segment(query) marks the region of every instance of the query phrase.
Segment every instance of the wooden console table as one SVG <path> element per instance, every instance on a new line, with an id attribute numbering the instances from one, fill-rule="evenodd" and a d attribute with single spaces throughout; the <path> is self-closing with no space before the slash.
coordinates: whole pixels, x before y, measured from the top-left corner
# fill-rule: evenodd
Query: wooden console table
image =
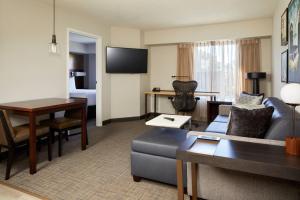
<path id="1" fill-rule="evenodd" d="M 178 148 L 176 156 L 177 160 L 177 173 L 178 195 L 178 200 L 184 200 L 183 181 L 183 162 L 191 162 L 192 184 L 192 199 L 196 200 L 198 195 L 197 190 L 198 164 L 203 164 L 230 170 L 243 172 L 253 174 L 266 176 L 300 182 L 300 157 L 286 155 L 285 151 L 285 147 L 281 146 L 270 145 L 221 139 L 220 141 L 213 141 L 197 139 L 197 136 L 190 136 L 182 145 L 182 146 Z"/>
<path id="2" fill-rule="evenodd" d="M 81 146 L 82 150 L 86 150 L 86 141 L 87 137 L 86 126 L 87 126 L 86 121 L 86 102 L 82 100 L 78 99 L 71 99 L 51 98 L 48 99 L 31 100 L 27 101 L 17 102 L 1 104 L 0 109 L 9 111 L 14 113 L 20 115 L 28 116 L 29 120 L 30 131 L 29 140 L 29 158 L 30 174 L 36 173 L 37 158 L 36 151 L 36 120 L 37 116 L 46 114 L 50 114 L 50 118 L 54 118 L 54 113 L 59 111 L 63 111 L 73 109 L 81 109 L 82 122 L 81 129 L 82 129 L 81 140 Z"/>

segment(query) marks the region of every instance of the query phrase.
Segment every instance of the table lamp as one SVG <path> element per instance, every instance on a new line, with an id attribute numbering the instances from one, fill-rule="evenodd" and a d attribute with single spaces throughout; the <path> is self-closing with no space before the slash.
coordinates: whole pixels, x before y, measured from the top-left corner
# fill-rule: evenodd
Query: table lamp
<path id="1" fill-rule="evenodd" d="M 259 80 L 261 79 L 265 79 L 266 77 L 266 72 L 248 72 L 247 75 L 247 79 L 252 80 L 253 87 L 252 85 L 253 94 L 259 94 L 260 92 Z"/>
<path id="2" fill-rule="evenodd" d="M 293 119 L 292 126 L 292 131 L 293 131 L 291 136 L 286 137 L 286 153 L 292 155 L 296 155 L 300 156 L 300 137 L 296 137 L 295 131 L 296 131 L 295 123 L 296 110 L 296 106 L 299 106 L 300 104 L 300 84 L 296 84 L 295 83 L 291 84 L 288 84 L 284 86 L 281 90 L 281 97 L 284 102 L 289 105 L 292 106 L 293 110 L 293 116 L 292 121 Z"/>

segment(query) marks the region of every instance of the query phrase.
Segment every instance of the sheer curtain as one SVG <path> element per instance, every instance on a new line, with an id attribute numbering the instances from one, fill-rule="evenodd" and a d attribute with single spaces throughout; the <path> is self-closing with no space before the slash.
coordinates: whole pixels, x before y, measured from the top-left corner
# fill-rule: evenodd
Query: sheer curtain
<path id="1" fill-rule="evenodd" d="M 212 92 L 220 92 L 220 95 L 218 96 L 218 100 L 230 101 L 234 101 L 236 96 L 237 96 L 239 83 L 238 76 L 239 59 L 238 55 L 237 42 L 232 40 L 228 40 L 224 41 L 220 41 L 202 42 L 195 44 L 194 51 L 194 79 L 198 82 L 198 86 L 197 91 Z M 199 105 L 195 114 L 195 118 L 199 119 L 199 115 L 201 121 L 206 121 L 206 104 L 208 99 L 202 97 Z"/>

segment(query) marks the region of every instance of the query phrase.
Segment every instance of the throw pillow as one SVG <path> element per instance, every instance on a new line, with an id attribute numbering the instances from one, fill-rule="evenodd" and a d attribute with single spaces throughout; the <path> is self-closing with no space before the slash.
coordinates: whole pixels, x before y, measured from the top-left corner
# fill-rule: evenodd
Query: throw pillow
<path id="1" fill-rule="evenodd" d="M 264 138 L 265 135 L 269 127 L 274 109 L 273 107 L 269 107 L 265 108 L 249 110 L 247 109 L 240 108 L 233 106 L 231 110 L 231 113 L 229 125 L 227 132 L 228 135 L 232 135 L 239 136 L 255 138 Z"/>
<path id="2" fill-rule="evenodd" d="M 256 95 L 257 94 L 251 94 L 244 92 L 243 91 L 240 95 L 239 100 L 238 98 L 237 104 L 245 104 L 254 105 L 258 105 L 262 104 L 263 98 L 264 98 L 264 94 L 260 94 Z"/>
<path id="3" fill-rule="evenodd" d="M 263 104 L 258 105 L 254 104 L 235 104 L 234 106 L 239 108 L 242 109 L 252 110 L 256 109 L 260 109 L 265 108 L 265 105 Z"/>

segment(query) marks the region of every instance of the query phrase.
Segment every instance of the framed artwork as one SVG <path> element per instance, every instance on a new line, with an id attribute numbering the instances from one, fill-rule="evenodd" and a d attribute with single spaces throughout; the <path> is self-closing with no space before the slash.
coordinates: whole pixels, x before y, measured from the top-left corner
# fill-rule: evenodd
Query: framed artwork
<path id="1" fill-rule="evenodd" d="M 282 15 L 281 18 L 281 46 L 286 46 L 288 43 L 288 26 L 287 28 L 288 24 L 288 9 L 286 9 Z"/>
<path id="2" fill-rule="evenodd" d="M 287 73 L 288 82 L 295 83 L 300 83 L 300 75 L 299 56 L 299 52 L 300 34 L 299 36 L 300 24 L 299 17 L 300 11 L 299 13 L 300 0 L 292 0 L 289 5 L 288 8 L 288 35 L 289 39 L 288 44 L 288 75 Z"/>
<path id="3" fill-rule="evenodd" d="M 287 50 L 281 53 L 281 82 L 283 82 L 287 83 L 288 81 L 288 50 Z"/>

